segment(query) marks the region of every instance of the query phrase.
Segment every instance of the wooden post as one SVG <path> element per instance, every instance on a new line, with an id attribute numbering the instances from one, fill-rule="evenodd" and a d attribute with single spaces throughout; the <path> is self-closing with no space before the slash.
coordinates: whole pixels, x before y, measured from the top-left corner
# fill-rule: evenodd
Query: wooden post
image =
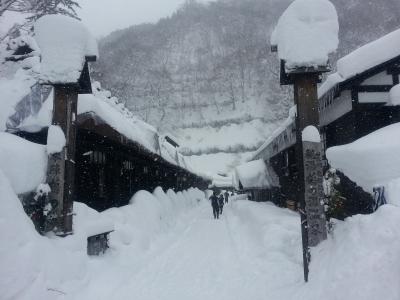
<path id="1" fill-rule="evenodd" d="M 51 189 L 49 196 L 49 200 L 54 209 L 54 213 L 48 216 L 47 218 L 45 231 L 53 231 L 58 235 L 65 236 L 73 233 L 72 220 L 74 195 L 75 159 L 76 131 L 76 127 L 75 123 L 77 115 L 78 85 L 54 85 L 54 100 L 52 124 L 60 127 L 65 135 L 66 141 L 66 145 L 61 152 L 49 155 L 47 174 L 47 181 Z"/>
<path id="2" fill-rule="evenodd" d="M 298 202 L 300 206 L 301 220 L 301 226 L 303 250 L 304 280 L 308 281 L 309 264 L 310 256 L 309 247 L 317 245 L 321 240 L 326 238 L 326 229 L 325 224 L 318 230 L 323 232 L 314 238 L 315 230 L 310 231 L 308 223 L 315 225 L 316 215 L 321 218 L 321 213 L 320 209 L 316 210 L 315 207 L 320 207 L 322 203 L 315 203 L 315 198 L 313 193 L 319 193 L 322 189 L 322 171 L 321 152 L 317 145 L 305 144 L 302 143 L 302 132 L 307 126 L 311 125 L 319 129 L 319 105 L 317 91 L 317 84 L 319 80 L 319 73 L 301 73 L 293 75 L 294 79 L 294 99 L 297 106 L 296 131 L 297 138 L 296 149 L 296 155 L 299 174 L 298 180 L 297 191 Z M 315 184 L 317 188 L 316 191 L 309 191 L 310 183 Z M 315 175 L 311 182 L 309 177 L 311 173 Z M 318 222 L 325 222 L 325 217 L 323 213 L 323 219 Z M 308 154 L 313 151 L 312 159 Z"/>

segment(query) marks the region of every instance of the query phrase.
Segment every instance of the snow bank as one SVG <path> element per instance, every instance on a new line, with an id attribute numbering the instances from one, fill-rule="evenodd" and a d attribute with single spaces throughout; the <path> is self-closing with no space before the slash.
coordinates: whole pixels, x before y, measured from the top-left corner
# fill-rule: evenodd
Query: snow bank
<path id="1" fill-rule="evenodd" d="M 0 132 L 0 169 L 11 183 L 11 185 L 15 193 L 20 194 L 36 190 L 37 186 L 45 181 L 46 176 L 47 158 L 46 147 L 42 145 L 36 144 L 11 134 Z"/>
<path id="2" fill-rule="evenodd" d="M 271 37 L 271 44 L 278 46 L 278 50 L 279 58 L 286 61 L 286 68 L 290 70 L 301 67 L 311 67 L 326 66 L 328 62 L 328 55 L 336 50 L 339 42 L 338 37 L 339 28 L 337 12 L 335 8 L 329 0 L 295 0 L 289 6 L 280 18 L 276 27 Z"/>
<path id="3" fill-rule="evenodd" d="M 35 38 L 40 49 L 42 57 L 41 61 L 40 78 L 42 82 L 49 83 L 77 83 L 83 69 L 85 62 L 85 57 L 90 56 L 98 56 L 97 43 L 83 24 L 77 20 L 69 17 L 58 15 L 46 15 L 37 20 L 34 26 Z"/>
<path id="4" fill-rule="evenodd" d="M 366 191 L 372 192 L 374 186 L 379 186 L 384 185 L 393 179 L 400 178 L 400 140 L 396 137 L 400 136 L 400 122 L 378 130 L 350 144 L 339 146 L 329 148 L 326 153 L 329 162 L 332 167 L 341 171 L 360 186 Z"/>
<path id="5" fill-rule="evenodd" d="M 277 184 L 277 179 L 275 174 L 273 174 L 273 171 L 268 169 L 263 159 L 258 159 L 260 160 L 251 161 L 245 164 L 240 165 L 235 169 L 237 181 L 238 179 L 242 185 L 244 189 L 259 188 L 269 188 Z M 239 183 L 236 184 L 239 186 Z"/>
<path id="6" fill-rule="evenodd" d="M 337 84 L 364 72 L 374 67 L 399 56 L 400 56 L 400 29 L 392 32 L 373 42 L 367 44 L 359 48 L 348 55 L 338 60 L 337 65 L 337 72 L 328 76 L 327 80 L 323 83 L 319 89 L 319 97 L 323 95 Z"/>
<path id="7" fill-rule="evenodd" d="M 35 230 L 33 224 L 25 213 L 20 202 L 8 181 L 0 169 L 0 201 L 2 208 L 0 212 L 0 225 L 3 229 L 0 233 L 0 239 L 4 242 L 0 243 L 0 291 L 3 299 L 53 299 L 63 293 L 67 286 L 84 280 L 85 272 L 87 265 L 86 246 L 84 237 L 77 235 L 72 238 L 60 239 L 51 239 L 40 236 Z"/>
<path id="8" fill-rule="evenodd" d="M 377 212 L 371 215 L 359 215 L 349 218 L 344 222 L 338 222 L 332 235 L 312 252 L 312 260 L 310 268 L 310 279 L 308 284 L 303 286 L 294 298 L 299 299 L 317 300 L 322 299 L 355 299 L 364 300 L 387 299 L 393 300 L 400 299 L 400 288 L 398 284 L 400 276 L 400 227 L 398 226 L 400 218 L 400 208 L 388 205 L 379 208 Z"/>
<path id="9" fill-rule="evenodd" d="M 31 86 L 35 85 L 35 80 L 31 77 L 26 74 L 22 69 L 16 73 L 14 77 L 10 79 L 2 78 L 0 80 L 0 131 L 5 131 L 8 118 L 15 113 L 15 108 L 17 104 L 24 96 L 28 95 L 31 91 Z"/>
<path id="10" fill-rule="evenodd" d="M 170 190 L 166 194 L 158 187 L 153 194 L 141 191 L 136 194 L 129 205 L 118 208 L 113 208 L 101 213 L 91 209 L 82 203 L 74 202 L 74 235 L 65 238 L 49 237 L 42 237 L 36 232 L 32 223 L 24 212 L 20 202 L 8 181 L 0 169 L 0 202 L 2 206 L 0 213 L 0 225 L 4 230 L 0 230 L 0 237 L 3 242 L 0 245 L 0 291 L 3 299 L 7 300 L 12 299 L 55 299 L 59 297 L 70 299 L 80 299 L 82 290 L 94 279 L 105 273 L 114 272 L 112 276 L 116 276 L 126 267 L 126 261 L 119 261 L 122 255 L 128 253 L 130 258 L 139 260 L 145 257 L 154 243 L 164 235 L 168 234 L 179 220 L 180 214 L 188 212 L 204 200 L 204 193 L 196 189 L 176 193 Z M 87 249 L 87 237 L 101 230 L 109 231 L 113 227 L 115 231 L 110 234 L 110 242 L 111 248 L 105 255 L 98 258 L 89 258 L 86 253 Z"/>

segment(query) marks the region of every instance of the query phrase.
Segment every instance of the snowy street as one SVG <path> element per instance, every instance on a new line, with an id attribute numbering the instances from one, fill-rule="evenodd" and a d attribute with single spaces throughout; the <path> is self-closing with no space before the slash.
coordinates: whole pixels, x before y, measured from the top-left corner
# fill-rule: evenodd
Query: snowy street
<path id="1" fill-rule="evenodd" d="M 0 0 L 0 300 L 400 300 L 400 155 L 400 72 L 400 0 L 325 0 L 117 0 L 111 1 L 93 0 Z"/>
<path id="2" fill-rule="evenodd" d="M 297 215 L 287 210 L 282 210 L 269 205 L 245 202 L 229 203 L 219 221 L 212 219 L 210 205 L 205 201 L 182 216 L 180 221 L 166 236 L 162 236 L 144 257 L 132 257 L 132 252 L 127 251 L 120 255 L 116 253 L 109 254 L 115 262 L 98 258 L 91 260 L 91 272 L 95 274 L 88 285 L 76 295 L 76 299 L 131 299 L 133 294 L 135 299 L 266 299 L 276 291 L 289 283 L 302 282 L 302 273 L 300 241 Z M 268 218 L 262 216 L 261 212 L 269 213 Z M 279 223 L 286 223 L 280 229 Z M 277 299 L 274 295 L 271 299 Z"/>

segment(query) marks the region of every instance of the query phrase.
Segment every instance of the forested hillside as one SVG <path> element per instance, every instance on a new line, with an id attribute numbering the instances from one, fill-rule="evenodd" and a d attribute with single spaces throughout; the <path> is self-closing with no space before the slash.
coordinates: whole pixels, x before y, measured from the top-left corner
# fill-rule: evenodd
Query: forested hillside
<path id="1" fill-rule="evenodd" d="M 147 121 L 164 131 L 174 131 L 184 144 L 188 146 L 186 151 L 193 154 L 227 152 L 244 152 L 253 151 L 287 115 L 288 108 L 292 105 L 290 91 L 279 86 L 277 57 L 270 52 L 269 37 L 278 18 L 291 0 L 221 0 L 207 4 L 188 1 L 175 14 L 154 24 L 145 24 L 112 33 L 100 42 L 100 60 L 95 69 L 95 77 L 127 104 L 130 109 Z M 378 37 L 400 26 L 400 0 L 367 1 L 363 0 L 333 0 L 340 18 L 340 44 L 338 53 L 332 58 L 332 62 L 361 45 Z M 249 127 L 253 128 L 251 134 L 256 143 L 241 143 L 238 135 L 233 134 L 232 123 L 237 133 L 243 128 L 245 136 Z"/>

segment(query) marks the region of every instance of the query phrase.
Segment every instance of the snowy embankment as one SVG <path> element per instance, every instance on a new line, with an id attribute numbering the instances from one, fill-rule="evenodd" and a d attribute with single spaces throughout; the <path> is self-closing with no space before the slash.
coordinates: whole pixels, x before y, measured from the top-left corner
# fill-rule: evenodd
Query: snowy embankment
<path id="1" fill-rule="evenodd" d="M 326 154 L 330 164 L 334 168 L 338 169 L 364 189 L 364 190 L 372 193 L 374 187 L 379 186 L 387 186 L 387 199 L 390 203 L 400 205 L 400 171 L 399 167 L 400 163 L 400 141 L 396 138 L 400 133 L 400 122 L 395 124 L 382 128 L 349 144 L 329 148 Z"/>
<path id="2" fill-rule="evenodd" d="M 372 215 L 358 215 L 336 223 L 334 231 L 329 235 L 327 240 L 312 250 L 312 259 L 308 284 L 303 282 L 299 216 L 291 211 L 279 208 L 267 203 L 254 203 L 246 201 L 237 201 L 232 211 L 228 211 L 227 220 L 238 250 L 253 270 L 256 276 L 252 280 L 260 281 L 259 294 L 251 299 L 314 300 L 365 300 L 388 299 L 395 300 L 400 299 L 400 289 L 398 282 L 400 275 L 400 228 L 398 224 L 400 217 L 400 208 L 390 205 L 385 205 Z"/>
<path id="3" fill-rule="evenodd" d="M 3 242 L 0 247 L 0 291 L 2 299 L 55 299 L 78 291 L 89 283 L 96 275 L 90 266 L 92 260 L 86 255 L 87 237 L 95 231 L 101 229 L 103 225 L 111 223 L 115 230 L 110 236 L 111 250 L 99 259 L 110 266 L 114 263 L 113 258 L 127 252 L 139 257 L 151 248 L 153 244 L 174 227 L 181 214 L 192 209 L 204 198 L 204 193 L 196 189 L 175 193 L 171 191 L 165 193 L 158 187 L 152 194 L 144 191 L 138 192 L 132 199 L 129 205 L 119 208 L 115 208 L 99 213 L 80 203 L 74 202 L 74 234 L 64 239 L 50 236 L 46 237 L 41 236 L 36 232 L 32 223 L 26 215 L 18 198 L 6 175 L 0 169 L 0 200 L 2 207 L 0 214 L 0 225 L 4 230 L 0 230 L 0 238 Z"/>
<path id="4" fill-rule="evenodd" d="M 204 200 L 204 193 L 196 190 L 180 193 L 169 191 L 165 193 L 159 188 L 152 194 L 142 191 L 136 194 L 129 205 L 99 213 L 80 203 L 75 203 L 74 235 L 63 239 L 55 237 L 43 237 L 36 233 L 6 177 L 0 171 L 0 200 L 3 206 L 0 212 L 0 237 L 3 242 L 0 247 L 0 292 L 3 299 L 125 299 L 132 298 L 144 300 L 157 299 L 220 299 L 273 299 L 374 300 L 378 299 L 399 300 L 400 289 L 397 283 L 400 273 L 400 210 L 397 206 L 385 205 L 372 215 L 356 216 L 336 224 L 335 230 L 322 245 L 313 250 L 309 284 L 303 283 L 300 225 L 298 214 L 287 209 L 281 209 L 269 203 L 256 203 L 248 201 L 231 201 L 226 205 L 221 220 L 212 219 L 210 203 Z M 110 234 L 110 249 L 105 255 L 89 258 L 86 254 L 86 239 L 94 224 L 104 224 L 113 223 L 115 231 Z"/>

